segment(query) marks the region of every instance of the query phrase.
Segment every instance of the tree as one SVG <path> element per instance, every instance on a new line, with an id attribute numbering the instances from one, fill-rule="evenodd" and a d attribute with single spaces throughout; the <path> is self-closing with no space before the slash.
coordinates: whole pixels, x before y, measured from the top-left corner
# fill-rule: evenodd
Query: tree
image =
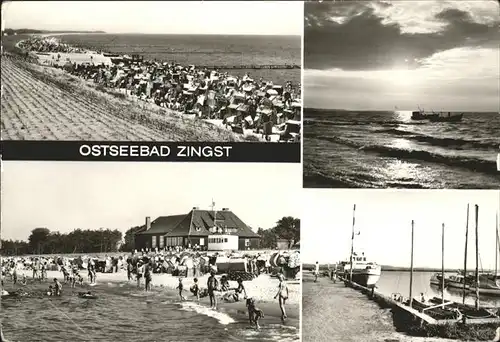
<path id="1" fill-rule="evenodd" d="M 284 239 L 288 240 L 289 244 L 295 243 L 300 241 L 300 219 L 288 216 L 279 220 L 274 228 L 275 233 L 280 239 Z"/>
<path id="2" fill-rule="evenodd" d="M 33 253 L 39 254 L 43 254 L 44 252 L 44 246 L 47 242 L 49 238 L 50 232 L 50 230 L 46 228 L 36 228 L 32 230 L 31 234 L 28 239 L 30 247 Z"/>
<path id="3" fill-rule="evenodd" d="M 136 227 L 132 227 L 125 232 L 124 243 L 119 250 L 124 251 L 130 251 L 134 250 L 135 246 L 135 234 L 139 232 L 143 228 L 145 228 L 142 226 L 134 226 Z"/>
<path id="4" fill-rule="evenodd" d="M 277 239 L 286 239 L 289 243 L 291 245 L 296 242 L 300 241 L 300 219 L 288 216 L 289 217 L 284 217 L 277 221 L 276 226 L 270 229 L 259 228 L 257 232 L 261 237 L 260 244 L 262 248 L 277 248 Z"/>

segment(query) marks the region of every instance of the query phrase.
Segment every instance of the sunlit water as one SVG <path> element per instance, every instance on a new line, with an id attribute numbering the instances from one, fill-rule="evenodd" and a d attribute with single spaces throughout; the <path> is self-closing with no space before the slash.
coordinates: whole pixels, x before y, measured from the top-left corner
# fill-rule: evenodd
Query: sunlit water
<path id="1" fill-rule="evenodd" d="M 497 171 L 496 160 L 500 144 L 500 116 L 496 113 L 465 113 L 462 122 L 454 123 L 435 123 L 411 120 L 411 112 L 360 112 L 304 109 L 304 187 L 355 187 L 380 188 L 500 188 L 500 172 Z"/>
<path id="2" fill-rule="evenodd" d="M 83 34 L 79 35 L 65 35 L 57 37 L 70 44 L 121 54 L 140 54 L 146 59 L 155 59 L 167 62 L 174 62 L 183 65 L 268 65 L 301 64 L 301 36 L 244 36 L 232 35 L 228 36 L 218 35 L 160 35 L 138 34 Z M 295 85 L 301 81 L 301 69 L 270 70 L 259 69 L 261 70 L 226 70 L 232 75 L 238 75 L 242 76 L 247 72 L 254 78 L 262 78 L 272 81 L 276 84 L 284 85 L 286 81 L 292 81 Z"/>
<path id="3" fill-rule="evenodd" d="M 98 299 L 81 299 L 75 293 L 88 290 L 80 287 L 72 290 L 66 285 L 62 297 L 10 298 L 2 300 L 0 316 L 5 336 L 12 341 L 42 341 L 46 342 L 73 341 L 198 341 L 237 341 L 241 340 L 270 341 L 298 341 L 298 331 L 295 327 L 283 325 L 279 322 L 279 317 L 266 317 L 261 323 L 262 329 L 258 331 L 249 326 L 247 312 L 221 308 L 217 311 L 210 310 L 205 302 L 198 303 L 193 301 L 180 302 L 174 292 L 163 289 L 154 289 L 151 293 L 146 293 L 132 285 L 107 283 L 90 288 L 97 294 Z M 25 290 L 41 292 L 48 287 L 48 284 L 38 285 L 27 284 Z"/>

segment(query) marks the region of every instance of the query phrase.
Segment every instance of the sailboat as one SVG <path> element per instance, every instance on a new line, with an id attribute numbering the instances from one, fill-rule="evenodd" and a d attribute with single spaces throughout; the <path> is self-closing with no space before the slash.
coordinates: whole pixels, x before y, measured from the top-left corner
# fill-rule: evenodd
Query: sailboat
<path id="1" fill-rule="evenodd" d="M 478 283 L 477 289 L 475 286 L 471 288 L 471 292 L 475 292 L 479 295 L 492 296 L 500 296 L 500 277 L 498 273 L 498 258 L 500 243 L 499 239 L 498 226 L 498 213 L 496 216 L 496 237 L 495 264 L 495 268 L 494 273 L 482 273 L 478 274 Z"/>
<path id="2" fill-rule="evenodd" d="M 353 212 L 353 223 L 352 227 L 351 250 L 351 254 L 348 262 L 344 263 L 344 278 L 365 287 L 372 288 L 374 287 L 380 278 L 381 274 L 381 266 L 374 262 L 368 260 L 364 253 L 359 254 L 354 251 L 354 240 L 356 235 L 360 235 L 355 233 L 355 214 L 356 206 L 354 203 Z"/>

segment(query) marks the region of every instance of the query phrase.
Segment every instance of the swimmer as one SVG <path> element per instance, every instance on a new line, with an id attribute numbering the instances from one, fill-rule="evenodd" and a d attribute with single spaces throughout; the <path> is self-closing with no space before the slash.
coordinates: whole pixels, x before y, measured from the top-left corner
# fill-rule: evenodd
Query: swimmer
<path id="1" fill-rule="evenodd" d="M 94 294 L 93 295 L 91 291 L 86 291 L 88 292 L 79 292 L 78 295 L 80 298 L 94 299 L 98 299 L 97 298 Z"/>

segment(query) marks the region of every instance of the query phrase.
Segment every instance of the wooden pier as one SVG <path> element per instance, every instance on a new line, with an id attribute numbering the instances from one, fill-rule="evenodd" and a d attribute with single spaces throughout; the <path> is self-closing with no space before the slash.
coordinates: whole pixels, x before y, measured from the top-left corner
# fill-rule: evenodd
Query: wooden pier
<path id="1" fill-rule="evenodd" d="M 421 324 L 424 324 L 434 326 L 438 326 L 454 324 L 477 325 L 492 324 L 496 324 L 500 325 L 500 318 L 479 318 L 459 319 L 455 320 L 451 319 L 441 320 L 437 320 L 423 312 L 417 310 L 376 291 L 374 288 L 368 288 L 356 283 L 350 281 L 346 279 L 340 278 L 345 284 L 345 285 L 368 295 L 373 300 L 377 302 L 384 307 L 391 307 L 392 309 L 408 315 Z"/>

